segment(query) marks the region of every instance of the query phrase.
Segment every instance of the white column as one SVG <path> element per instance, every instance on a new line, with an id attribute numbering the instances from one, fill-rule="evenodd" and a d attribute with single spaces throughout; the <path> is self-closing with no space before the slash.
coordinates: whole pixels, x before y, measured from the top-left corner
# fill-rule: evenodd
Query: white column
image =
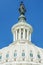
<path id="1" fill-rule="evenodd" d="M 27 40 L 29 40 L 29 30 L 27 30 Z"/>
<path id="2" fill-rule="evenodd" d="M 13 35 L 13 41 L 17 40 L 16 39 L 16 32 L 14 32 Z"/>
<path id="3" fill-rule="evenodd" d="M 17 39 L 17 29 L 16 31 L 16 41 Z"/>

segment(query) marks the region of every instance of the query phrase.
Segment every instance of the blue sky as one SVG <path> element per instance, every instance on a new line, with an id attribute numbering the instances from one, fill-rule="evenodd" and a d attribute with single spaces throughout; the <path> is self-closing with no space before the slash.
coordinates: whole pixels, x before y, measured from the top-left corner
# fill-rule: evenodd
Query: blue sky
<path id="1" fill-rule="evenodd" d="M 32 42 L 39 47 L 43 48 L 43 0 L 0 0 L 0 48 L 6 47 L 7 46 L 11 43 L 13 42 L 13 36 L 11 31 L 11 27 L 16 23 L 18 22 L 19 13 L 18 10 L 19 6 L 21 1 L 23 1 L 26 9 L 27 11 L 25 15 L 27 19 L 27 23 L 31 24 L 33 28 L 32 38 Z"/>

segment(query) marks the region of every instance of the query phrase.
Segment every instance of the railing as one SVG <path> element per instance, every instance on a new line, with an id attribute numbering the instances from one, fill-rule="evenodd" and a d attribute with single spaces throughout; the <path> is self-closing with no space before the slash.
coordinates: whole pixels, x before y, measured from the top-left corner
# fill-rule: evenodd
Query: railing
<path id="1" fill-rule="evenodd" d="M 9 62 L 1 63 L 0 65 L 43 65 L 43 63 L 39 63 L 31 62 L 21 61 L 23 62 L 12 61 L 14 62 Z"/>

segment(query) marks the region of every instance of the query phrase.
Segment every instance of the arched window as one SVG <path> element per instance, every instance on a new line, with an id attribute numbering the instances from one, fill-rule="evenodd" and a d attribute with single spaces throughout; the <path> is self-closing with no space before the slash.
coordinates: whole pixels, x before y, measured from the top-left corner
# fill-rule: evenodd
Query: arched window
<path id="1" fill-rule="evenodd" d="M 23 39 L 23 29 L 21 29 L 21 39 Z"/>
<path id="2" fill-rule="evenodd" d="M 14 56 L 14 61 L 16 61 L 17 53 L 15 51 Z"/>
<path id="3" fill-rule="evenodd" d="M 6 62 L 8 62 L 9 54 L 7 52 L 6 57 Z"/>
<path id="4" fill-rule="evenodd" d="M 22 59 L 24 62 L 25 58 L 25 54 L 26 53 L 22 52 Z"/>
<path id="5" fill-rule="evenodd" d="M 15 50 L 14 53 L 14 59 L 16 59 L 17 55 L 17 50 Z"/>
<path id="6" fill-rule="evenodd" d="M 9 54 L 6 54 L 6 58 L 9 58 Z"/>
<path id="7" fill-rule="evenodd" d="M 39 52 L 37 56 L 39 60 L 39 63 L 41 63 L 41 58 Z"/>
<path id="8" fill-rule="evenodd" d="M 19 28 L 17 31 L 17 40 L 19 37 Z"/>
<path id="9" fill-rule="evenodd" d="M 0 61 L 2 59 L 2 55 L 0 55 Z"/>
<path id="10" fill-rule="evenodd" d="M 23 49 L 22 54 L 22 59 L 24 62 L 25 58 L 25 53 Z"/>
<path id="11" fill-rule="evenodd" d="M 18 56 L 17 55 L 16 51 L 14 54 L 14 57 Z"/>
<path id="12" fill-rule="evenodd" d="M 41 58 L 39 54 L 37 55 L 39 59 Z"/>
<path id="13" fill-rule="evenodd" d="M 33 61 L 33 55 L 32 50 L 30 53 L 31 61 Z"/>
<path id="14" fill-rule="evenodd" d="M 23 58 L 25 55 L 25 53 L 23 51 L 22 54 Z"/>
<path id="15" fill-rule="evenodd" d="M 32 51 L 30 54 L 30 57 L 33 57 Z"/>
<path id="16" fill-rule="evenodd" d="M 27 39 L 27 29 L 25 29 L 25 39 Z"/>

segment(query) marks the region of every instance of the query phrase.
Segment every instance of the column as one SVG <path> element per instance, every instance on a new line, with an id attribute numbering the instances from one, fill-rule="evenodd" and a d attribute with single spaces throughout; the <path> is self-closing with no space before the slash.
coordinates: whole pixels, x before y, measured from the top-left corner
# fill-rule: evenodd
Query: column
<path id="1" fill-rule="evenodd" d="M 16 41 L 17 39 L 17 29 L 16 31 Z"/>
<path id="2" fill-rule="evenodd" d="M 29 30 L 27 30 L 27 40 L 29 40 Z"/>
<path id="3" fill-rule="evenodd" d="M 13 35 L 13 41 L 17 40 L 16 39 L 16 32 L 14 32 Z"/>

